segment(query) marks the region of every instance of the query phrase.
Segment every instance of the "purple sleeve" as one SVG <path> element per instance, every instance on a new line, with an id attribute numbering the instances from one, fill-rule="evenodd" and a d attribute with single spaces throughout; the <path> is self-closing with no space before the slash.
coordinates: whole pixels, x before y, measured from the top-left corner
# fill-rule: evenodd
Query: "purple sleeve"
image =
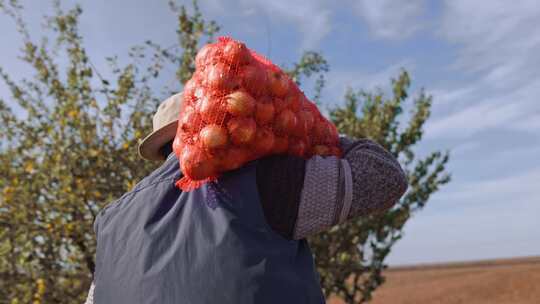
<path id="1" fill-rule="evenodd" d="M 386 150 L 374 142 L 366 139 L 356 140 L 342 138 L 341 144 L 344 155 L 343 159 L 339 160 L 334 157 L 315 157 L 309 160 L 306 165 L 306 175 L 299 208 L 298 217 L 296 221 L 293 235 L 294 239 L 301 239 L 320 232 L 328 230 L 335 225 L 354 218 L 386 210 L 395 204 L 407 189 L 407 181 L 405 175 L 396 159 Z"/>
<path id="2" fill-rule="evenodd" d="M 279 155 L 265 158 L 258 161 L 257 166 L 257 185 L 261 202 L 265 217 L 270 227 L 276 232 L 288 239 L 292 238 L 294 227 L 298 213 L 298 208 L 300 201 L 300 195 L 303 187 L 306 161 L 304 159 L 292 156 Z"/>
<path id="3" fill-rule="evenodd" d="M 373 141 L 365 139 L 361 139 L 354 142 L 344 157 L 350 165 L 353 183 L 353 199 L 351 209 L 347 217 L 349 219 L 370 214 L 374 212 L 378 212 L 383 211 L 393 206 L 401 197 L 405 192 L 408 186 L 407 179 L 405 174 L 396 158 L 381 146 Z"/>
<path id="4" fill-rule="evenodd" d="M 394 205 L 407 189 L 406 177 L 398 162 L 393 155 L 374 142 L 366 139 L 354 140 L 342 138 L 341 143 L 344 154 L 343 159 L 315 156 L 307 161 L 293 156 L 272 156 L 259 161 L 257 167 L 257 184 L 263 209 L 268 223 L 276 232 L 289 239 L 301 239 L 320 232 L 328 230 L 335 225 L 354 218 L 385 210 Z"/>

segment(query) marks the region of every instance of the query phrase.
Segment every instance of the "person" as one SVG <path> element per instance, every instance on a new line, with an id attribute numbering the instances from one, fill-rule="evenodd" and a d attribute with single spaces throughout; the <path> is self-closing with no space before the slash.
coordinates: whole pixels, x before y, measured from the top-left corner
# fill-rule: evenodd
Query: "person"
<path id="1" fill-rule="evenodd" d="M 97 240 L 95 273 L 86 303 L 193 303 L 325 303 L 314 261 L 306 237 L 325 231 L 340 223 L 390 208 L 407 190 L 406 175 L 393 155 L 371 140 L 340 137 L 343 158 L 317 156 L 307 159 L 286 155 L 272 156 L 251 162 L 236 170 L 224 173 L 219 179 L 189 192 L 183 192 L 173 185 L 182 175 L 172 147 L 182 103 L 181 94 L 177 94 L 162 102 L 153 118 L 153 132 L 144 139 L 139 147 L 139 154 L 146 160 L 163 161 L 162 165 L 116 201 L 103 208 L 96 217 L 94 228 Z"/>

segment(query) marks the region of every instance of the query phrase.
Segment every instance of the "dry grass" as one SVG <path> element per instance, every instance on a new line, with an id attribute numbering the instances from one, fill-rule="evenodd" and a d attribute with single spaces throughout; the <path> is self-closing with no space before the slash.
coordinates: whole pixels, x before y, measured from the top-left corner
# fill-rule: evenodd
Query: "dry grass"
<path id="1" fill-rule="evenodd" d="M 373 304 L 454 304 L 461 303 L 474 304 L 478 303 L 501 304 L 540 304 L 540 257 L 515 259 L 432 265 L 423 265 L 411 267 L 402 267 L 390 269 L 386 272 L 387 281 L 374 295 Z M 334 300 L 328 302 L 334 304 L 344 302 Z"/>

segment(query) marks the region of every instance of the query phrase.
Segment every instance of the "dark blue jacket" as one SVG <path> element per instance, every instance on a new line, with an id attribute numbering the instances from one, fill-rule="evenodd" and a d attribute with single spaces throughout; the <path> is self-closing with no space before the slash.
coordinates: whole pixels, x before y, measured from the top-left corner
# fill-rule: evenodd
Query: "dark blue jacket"
<path id="1" fill-rule="evenodd" d="M 305 239 L 297 241 L 286 239 L 272 230 L 265 220 L 256 184 L 256 167 L 253 162 L 238 170 L 224 174 L 218 182 L 207 184 L 192 192 L 182 192 L 173 185 L 181 176 L 176 158 L 172 154 L 162 166 L 140 182 L 134 189 L 100 212 L 94 225 L 97 241 L 94 303 L 131 303 L 180 303 L 199 304 L 232 303 L 236 304 L 253 303 L 261 304 L 268 303 L 325 303 L 310 249 Z"/>

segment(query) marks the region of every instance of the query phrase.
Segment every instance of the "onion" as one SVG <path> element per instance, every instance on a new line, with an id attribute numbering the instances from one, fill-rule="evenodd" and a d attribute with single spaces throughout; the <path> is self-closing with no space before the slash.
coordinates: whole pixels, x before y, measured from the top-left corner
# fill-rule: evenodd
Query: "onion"
<path id="1" fill-rule="evenodd" d="M 182 145 L 190 144 L 194 144 L 197 141 L 198 137 L 198 133 L 196 132 L 187 132 L 181 129 L 179 124 L 179 128 L 177 128 L 176 138 L 181 141 Z"/>
<path id="2" fill-rule="evenodd" d="M 259 96 L 265 92 L 267 85 L 267 76 L 263 68 L 257 65 L 253 64 L 248 64 L 250 65 L 243 66 L 240 70 L 239 74 L 243 88 L 249 92 L 254 96 Z"/>
<path id="3" fill-rule="evenodd" d="M 292 111 L 297 112 L 299 111 L 301 102 L 300 99 L 301 96 L 296 92 L 295 92 L 291 94 L 290 94 L 285 97 L 284 102 L 287 108 L 291 109 Z"/>
<path id="4" fill-rule="evenodd" d="M 298 114 L 301 118 L 304 123 L 304 128 L 305 126 L 306 133 L 310 133 L 309 132 L 313 127 L 315 119 L 314 116 L 311 111 L 307 110 L 303 110 Z"/>
<path id="5" fill-rule="evenodd" d="M 179 159 L 181 167 L 183 173 L 189 177 L 194 180 L 201 180 L 215 175 L 216 174 L 213 162 L 211 162 L 206 154 L 200 149 L 194 146 L 185 146 L 180 155 Z"/>
<path id="6" fill-rule="evenodd" d="M 226 97 L 226 108 L 229 113 L 235 116 L 248 116 L 252 115 L 255 108 L 255 104 L 256 102 L 247 92 L 243 91 L 237 91 L 230 94 Z"/>
<path id="7" fill-rule="evenodd" d="M 186 106 L 180 115 L 179 126 L 184 132 L 194 132 L 198 131 L 201 127 L 203 123 L 202 119 L 200 115 L 193 107 L 189 106 Z"/>
<path id="8" fill-rule="evenodd" d="M 289 81 L 287 77 L 282 73 L 273 71 L 272 70 L 268 70 L 268 74 L 269 88 L 272 94 L 278 97 L 284 97 L 287 93 L 289 89 Z"/>
<path id="9" fill-rule="evenodd" d="M 314 128 L 314 135 L 318 143 L 323 143 L 329 145 L 337 145 L 339 138 L 338 132 L 335 126 L 331 123 L 322 118 L 319 122 L 317 122 Z"/>
<path id="10" fill-rule="evenodd" d="M 257 128 L 255 121 L 251 118 L 233 118 L 228 122 L 227 126 L 232 142 L 237 145 L 242 145 L 250 143 L 255 137 L 255 133 Z"/>
<path id="11" fill-rule="evenodd" d="M 225 113 L 225 108 L 221 99 L 214 97 L 209 96 L 205 96 L 199 100 L 197 104 L 197 109 L 201 116 L 204 121 L 208 123 L 217 123 L 221 121 L 224 117 Z"/>
<path id="12" fill-rule="evenodd" d="M 330 138 L 329 143 L 332 145 L 337 145 L 339 141 L 339 133 L 335 125 L 329 122 L 328 121 L 328 126 L 330 134 Z"/>
<path id="13" fill-rule="evenodd" d="M 301 93 L 300 102 L 300 107 L 305 110 L 311 110 L 310 105 L 311 102 L 309 100 L 303 93 Z"/>
<path id="14" fill-rule="evenodd" d="M 316 120 L 318 120 L 322 118 L 319 111 L 317 107 L 314 103 L 310 101 L 306 98 L 304 96 L 303 106 L 303 110 L 311 112 L 315 119 Z"/>
<path id="15" fill-rule="evenodd" d="M 219 90 L 223 90 L 228 91 L 235 89 L 239 85 L 235 76 L 234 72 L 230 67 L 223 63 L 218 63 L 213 65 L 206 69 L 206 85 L 211 88 Z"/>
<path id="16" fill-rule="evenodd" d="M 334 147 L 330 147 L 330 155 L 333 155 L 337 157 L 342 157 L 342 152 L 340 148 L 333 146 Z"/>
<path id="17" fill-rule="evenodd" d="M 269 130 L 265 128 L 258 128 L 256 133 L 254 142 L 253 143 L 253 147 L 255 151 L 258 155 L 263 156 L 267 154 L 273 150 L 275 137 L 272 131 Z"/>
<path id="18" fill-rule="evenodd" d="M 197 69 L 203 70 L 208 66 L 217 63 L 219 50 L 215 44 L 207 44 L 200 49 L 196 56 L 195 61 L 195 62 Z"/>
<path id="19" fill-rule="evenodd" d="M 200 139 L 204 148 L 211 149 L 216 149 L 224 147 L 228 143 L 228 138 L 227 131 L 223 127 L 213 124 L 212 124 L 205 127 L 200 131 L 199 135 L 199 139 Z"/>
<path id="20" fill-rule="evenodd" d="M 197 100 L 199 100 L 203 98 L 207 95 L 207 91 L 201 85 L 194 90 L 194 95 Z"/>
<path id="21" fill-rule="evenodd" d="M 306 145 L 304 141 L 299 139 L 295 139 L 297 140 L 292 141 L 289 146 L 289 154 L 299 157 L 304 157 L 306 152 Z"/>
<path id="22" fill-rule="evenodd" d="M 325 145 L 315 145 L 312 150 L 313 154 L 317 155 L 326 156 L 331 154 L 331 151 L 329 147 Z"/>
<path id="23" fill-rule="evenodd" d="M 217 160 L 219 170 L 223 172 L 224 171 L 228 171 L 236 169 L 242 166 L 247 160 L 249 152 L 245 148 L 235 147 L 233 146 L 224 151 L 221 155 Z"/>
<path id="24" fill-rule="evenodd" d="M 297 118 L 295 114 L 290 110 L 287 109 L 283 111 L 276 117 L 274 124 L 274 127 L 277 132 L 281 134 L 286 134 L 292 131 L 297 125 Z"/>
<path id="25" fill-rule="evenodd" d="M 172 144 L 173 150 L 174 152 L 177 157 L 181 154 L 184 145 L 180 137 L 178 136 L 176 136 L 173 141 L 173 146 Z"/>
<path id="26" fill-rule="evenodd" d="M 302 110 L 297 114 L 298 122 L 292 133 L 297 136 L 302 137 L 306 137 L 312 128 L 314 122 L 314 118 L 311 112 L 307 110 Z"/>
<path id="27" fill-rule="evenodd" d="M 222 50 L 223 59 L 234 66 L 238 66 L 246 64 L 250 61 L 251 55 L 245 45 L 245 44 L 235 41 L 231 40 L 226 43 Z"/>
<path id="28" fill-rule="evenodd" d="M 283 111 L 283 110 L 287 108 L 287 105 L 283 99 L 279 98 L 274 98 L 273 101 L 275 112 L 275 113 L 279 113 Z"/>
<path id="29" fill-rule="evenodd" d="M 195 79 L 196 78 L 192 78 L 186 82 L 184 86 L 182 96 L 183 94 L 184 102 L 192 103 L 195 99 L 196 100 L 195 92 L 199 85 Z"/>
<path id="30" fill-rule="evenodd" d="M 262 125 L 263 125 L 267 124 L 273 120 L 275 111 L 273 103 L 269 102 L 264 102 L 261 101 L 257 102 L 256 107 L 255 117 L 257 124 Z"/>
<path id="31" fill-rule="evenodd" d="M 314 131 L 314 135 L 316 142 L 321 143 L 329 143 L 331 134 L 330 135 L 330 130 L 328 126 L 328 124 L 324 119 L 320 119 L 315 123 L 313 131 Z"/>

